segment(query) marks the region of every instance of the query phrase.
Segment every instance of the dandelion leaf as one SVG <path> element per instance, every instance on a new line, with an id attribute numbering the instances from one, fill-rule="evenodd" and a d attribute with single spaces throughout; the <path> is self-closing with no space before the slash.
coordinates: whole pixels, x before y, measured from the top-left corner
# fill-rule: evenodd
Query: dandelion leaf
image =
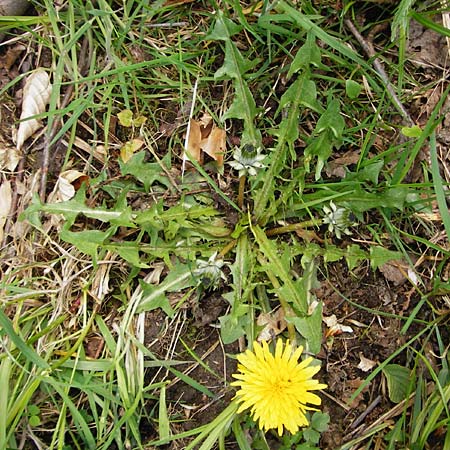
<path id="1" fill-rule="evenodd" d="M 308 172 L 310 171 L 310 163 L 312 159 L 317 158 L 317 162 L 315 174 L 316 181 L 320 179 L 322 170 L 326 162 L 332 153 L 333 148 L 337 148 L 341 145 L 342 134 L 345 124 L 344 120 L 340 114 L 339 103 L 336 99 L 330 101 L 327 109 L 319 119 L 309 144 L 305 150 L 305 167 Z"/>
<path id="2" fill-rule="evenodd" d="M 261 136 L 254 126 L 254 121 L 257 114 L 256 103 L 244 77 L 244 74 L 253 68 L 260 62 L 256 59 L 251 61 L 243 57 L 243 56 L 231 38 L 235 34 L 239 32 L 242 28 L 219 12 L 216 19 L 213 29 L 206 38 L 208 40 L 220 40 L 225 42 L 225 51 L 223 64 L 216 72 L 214 76 L 217 79 L 221 79 L 232 78 L 235 91 L 233 102 L 223 117 L 223 119 L 229 119 L 231 118 L 243 120 L 244 124 L 244 129 L 242 137 L 242 144 L 249 143 L 259 147 L 261 140 Z"/>
<path id="3" fill-rule="evenodd" d="M 311 315 L 301 317 L 297 316 L 290 317 L 286 317 L 286 320 L 294 325 L 296 329 L 306 340 L 308 349 L 312 354 L 316 354 L 320 351 L 322 340 L 322 302 L 319 302 Z"/>
<path id="4" fill-rule="evenodd" d="M 345 124 L 345 121 L 340 113 L 339 102 L 337 99 L 332 99 L 329 104 L 326 110 L 319 119 L 316 126 L 315 131 L 316 134 L 324 131 L 327 129 L 331 130 L 334 136 L 337 140 L 341 139 Z"/>
<path id="5" fill-rule="evenodd" d="M 370 260 L 370 264 L 373 270 L 375 270 L 386 263 L 393 260 L 401 259 L 403 255 L 398 251 L 393 251 L 380 246 L 371 246 L 370 249 L 369 256 Z"/>
<path id="6" fill-rule="evenodd" d="M 237 24 L 228 18 L 224 16 L 224 12 L 220 10 L 216 12 L 217 16 L 212 29 L 209 33 L 205 38 L 205 40 L 221 40 L 226 41 L 230 39 L 233 35 L 237 34 L 241 31 L 243 27 Z"/>
<path id="7" fill-rule="evenodd" d="M 150 187 L 156 182 L 157 182 L 168 188 L 172 188 L 167 178 L 164 174 L 160 164 L 158 163 L 149 163 L 144 161 L 146 153 L 145 151 L 141 151 L 132 156 L 126 163 L 119 160 L 120 167 L 122 175 L 131 175 L 133 176 L 144 185 L 144 189 L 148 192 Z"/>
<path id="8" fill-rule="evenodd" d="M 316 43 L 316 39 L 314 34 L 311 30 L 307 34 L 306 40 L 304 44 L 297 52 L 290 66 L 287 77 L 289 79 L 292 75 L 296 73 L 302 69 L 312 64 L 317 67 L 321 67 L 321 57 L 320 50 Z"/>
<path id="9" fill-rule="evenodd" d="M 108 236 L 109 233 L 98 230 L 86 230 L 78 232 L 74 232 L 67 230 L 62 229 L 60 233 L 60 238 L 66 242 L 71 244 L 78 248 L 82 252 L 96 259 L 97 255 L 98 249 L 104 243 Z"/>

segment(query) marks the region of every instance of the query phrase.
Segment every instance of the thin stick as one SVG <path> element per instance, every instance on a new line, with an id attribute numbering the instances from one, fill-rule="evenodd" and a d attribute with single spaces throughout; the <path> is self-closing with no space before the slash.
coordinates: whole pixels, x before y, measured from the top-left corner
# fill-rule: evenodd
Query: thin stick
<path id="1" fill-rule="evenodd" d="M 193 92 L 190 112 L 188 122 L 185 141 L 184 146 L 185 150 L 184 151 L 182 165 L 182 178 L 183 180 L 185 169 L 186 161 L 189 157 L 189 156 L 187 152 L 190 133 L 190 126 L 192 117 L 193 117 L 196 99 L 197 94 L 198 82 L 198 77 L 195 82 Z"/>
<path id="2" fill-rule="evenodd" d="M 387 90 L 390 95 L 392 100 L 408 126 L 413 126 L 414 122 L 400 100 L 397 96 L 394 87 L 390 81 L 385 71 L 379 58 L 376 57 L 376 53 L 373 48 L 370 42 L 365 39 L 359 32 L 353 23 L 350 19 L 345 19 L 344 22 L 347 27 L 355 37 L 369 58 L 373 58 L 373 66 L 376 72 L 377 72 L 384 83 Z"/>

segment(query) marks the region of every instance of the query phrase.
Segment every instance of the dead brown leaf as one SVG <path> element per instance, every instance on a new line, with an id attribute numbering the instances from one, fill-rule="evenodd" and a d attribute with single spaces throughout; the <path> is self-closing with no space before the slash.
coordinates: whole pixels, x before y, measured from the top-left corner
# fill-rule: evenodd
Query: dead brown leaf
<path id="1" fill-rule="evenodd" d="M 285 319 L 284 310 L 280 308 L 274 312 L 270 313 L 262 313 L 258 316 L 257 321 L 258 326 L 264 327 L 260 332 L 257 338 L 258 341 L 265 341 L 269 340 L 283 332 L 287 328 L 287 323 Z"/>
<path id="2" fill-rule="evenodd" d="M 226 134 L 225 130 L 215 127 L 214 127 L 208 137 L 201 142 L 200 148 L 211 157 L 215 160 L 220 167 L 223 165 L 223 159 L 226 147 Z"/>
<path id="3" fill-rule="evenodd" d="M 357 368 L 363 371 L 363 372 L 367 372 L 369 371 L 377 364 L 376 361 L 374 361 L 365 357 L 364 356 L 361 352 L 359 355 L 360 359 L 360 363 L 358 364 Z"/>
<path id="4" fill-rule="evenodd" d="M 222 167 L 224 154 L 226 147 L 226 131 L 214 125 L 212 118 L 209 114 L 205 113 L 200 120 L 190 119 L 188 133 L 186 148 L 189 157 L 201 164 L 203 163 L 203 152 L 207 154 L 217 162 L 218 166 Z"/>
<path id="5" fill-rule="evenodd" d="M 326 337 L 334 336 L 339 335 L 343 333 L 353 333 L 353 329 L 349 326 L 344 325 L 338 322 L 337 318 L 334 314 L 328 317 L 324 316 L 322 319 L 325 324 L 327 325 L 328 329 L 325 334 Z"/>
<path id="6" fill-rule="evenodd" d="M 360 151 L 349 151 L 342 156 L 331 161 L 326 165 L 326 172 L 329 177 L 335 177 L 344 178 L 346 175 L 346 167 L 352 164 L 356 164 L 359 160 L 360 156 Z"/>
<path id="7" fill-rule="evenodd" d="M 408 262 L 402 259 L 403 260 L 396 260 L 388 262 L 379 267 L 379 269 L 387 280 L 392 282 L 397 286 L 402 284 L 409 279 L 413 282 L 414 285 L 417 284 L 417 276 L 408 263 Z"/>
<path id="8" fill-rule="evenodd" d="M 16 138 L 16 147 L 20 151 L 24 143 L 36 131 L 41 127 L 41 121 L 31 117 L 45 112 L 45 110 L 50 98 L 52 87 L 48 73 L 43 69 L 39 68 L 28 77 L 23 90 L 22 113 L 21 111 L 20 122 Z"/>

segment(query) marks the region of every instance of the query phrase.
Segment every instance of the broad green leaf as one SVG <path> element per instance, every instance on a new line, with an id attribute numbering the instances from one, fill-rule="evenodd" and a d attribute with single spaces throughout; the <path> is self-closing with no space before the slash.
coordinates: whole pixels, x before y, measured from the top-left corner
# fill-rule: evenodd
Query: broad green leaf
<path id="1" fill-rule="evenodd" d="M 236 254 L 234 262 L 230 267 L 233 279 L 233 283 L 235 298 L 233 304 L 236 302 L 236 299 L 241 299 L 247 284 L 248 280 L 249 271 L 254 262 L 254 256 L 252 255 L 250 246 L 248 240 L 248 236 L 247 232 L 243 232 L 239 237 L 236 246 Z"/>
<path id="2" fill-rule="evenodd" d="M 285 267 L 280 258 L 277 247 L 272 241 L 268 239 L 264 232 L 259 226 L 256 225 L 251 228 L 259 248 L 265 259 L 267 259 L 269 264 L 261 269 L 267 272 L 270 271 L 272 275 L 278 278 L 281 282 L 282 288 L 278 290 L 279 295 L 283 295 L 288 303 L 292 303 L 297 310 L 305 314 L 308 309 L 308 304 L 307 299 L 302 291 L 300 283 L 293 280 L 289 267 Z"/>
<path id="3" fill-rule="evenodd" d="M 140 256 L 138 247 L 134 244 L 135 245 L 123 246 L 116 246 L 115 249 L 119 256 L 131 264 L 136 267 L 145 268 L 151 267 L 149 265 L 142 262 Z"/>
<path id="4" fill-rule="evenodd" d="M 41 411 L 39 407 L 36 405 L 32 404 L 28 406 L 27 411 L 29 415 L 36 415 L 34 416 L 40 415 Z"/>
<path id="5" fill-rule="evenodd" d="M 322 302 L 319 302 L 312 314 L 301 317 L 297 316 L 286 317 L 287 321 L 294 324 L 296 330 L 306 339 L 308 351 L 315 355 L 320 352 L 322 340 Z"/>
<path id="6" fill-rule="evenodd" d="M 30 416 L 28 421 L 30 426 L 32 427 L 36 427 L 40 425 L 41 425 L 41 420 L 39 416 L 33 415 L 31 416 Z"/>
<path id="7" fill-rule="evenodd" d="M 302 13 L 300 9 L 292 6 L 284 0 L 280 0 L 274 5 L 277 12 L 282 14 L 275 15 L 271 20 L 279 18 L 283 21 L 295 22 L 298 27 L 309 32 L 313 33 L 315 37 L 341 54 L 356 63 L 367 69 L 370 69 L 366 61 L 362 58 L 353 50 L 349 47 L 341 40 L 329 34 L 321 27 L 312 21 L 310 17 Z"/>
<path id="8" fill-rule="evenodd" d="M 255 101 L 244 78 L 244 74 L 253 68 L 260 61 L 256 60 L 251 61 L 244 58 L 231 38 L 243 28 L 237 25 L 232 21 L 224 16 L 223 12 L 218 12 L 217 16 L 213 29 L 206 38 L 210 40 L 220 40 L 225 42 L 225 52 L 223 65 L 217 70 L 214 76 L 216 79 L 228 77 L 232 79 L 235 92 L 232 104 L 222 119 L 234 118 L 244 120 L 244 128 L 241 140 L 241 144 L 251 144 L 258 148 L 261 143 L 261 133 L 255 128 L 254 121 L 257 114 L 257 110 Z"/>
<path id="9" fill-rule="evenodd" d="M 216 11 L 216 19 L 214 23 L 213 28 L 207 35 L 204 40 L 221 40 L 226 41 L 230 39 L 234 35 L 238 33 L 242 30 L 242 26 L 237 24 L 225 16 L 222 10 Z"/>
<path id="10" fill-rule="evenodd" d="M 321 57 L 320 50 L 316 43 L 316 39 L 314 34 L 312 31 L 308 31 L 305 43 L 303 44 L 297 52 L 290 66 L 287 76 L 288 80 L 295 73 L 304 68 L 312 64 L 318 67 L 321 65 Z"/>
<path id="11" fill-rule="evenodd" d="M 305 440 L 311 443 L 316 444 L 319 442 L 320 438 L 320 433 L 315 430 L 311 428 L 305 428 L 303 432 L 303 436 Z"/>
<path id="12" fill-rule="evenodd" d="M 332 153 L 333 149 L 333 145 L 335 141 L 333 135 L 329 130 L 324 130 L 319 136 L 310 138 L 310 144 L 306 148 L 304 152 L 305 157 L 304 162 L 306 171 L 310 173 L 310 162 L 316 158 L 317 158 L 317 161 L 315 173 L 315 181 L 319 180 L 321 176 L 321 172 L 326 162 Z"/>
<path id="13" fill-rule="evenodd" d="M 403 401 L 407 397 L 407 393 L 411 391 L 411 371 L 407 368 L 403 366 L 396 364 L 389 364 L 384 366 L 382 370 L 387 379 L 389 397 L 392 402 L 397 403 Z"/>
<path id="14" fill-rule="evenodd" d="M 232 118 L 244 120 L 244 129 L 242 137 L 242 144 L 249 143 L 257 147 L 260 141 L 260 134 L 254 128 L 254 118 L 256 117 L 257 111 L 255 101 L 247 85 L 238 81 L 235 84 L 235 93 L 232 104 L 222 117 L 223 120 Z"/>
<path id="15" fill-rule="evenodd" d="M 419 138 L 422 133 L 422 129 L 417 125 L 415 125 L 411 127 L 403 127 L 401 128 L 401 132 L 404 136 L 414 138 Z"/>
<path id="16" fill-rule="evenodd" d="M 109 210 L 100 206 L 93 208 L 86 206 L 85 201 L 85 191 L 83 186 L 70 201 L 44 204 L 37 200 L 25 212 L 25 218 L 29 214 L 33 215 L 37 211 L 53 214 L 62 214 L 66 220 L 66 229 L 72 225 L 79 214 L 83 214 L 84 216 L 104 222 L 109 222 L 123 226 L 132 226 L 133 222 L 133 214 L 129 208 L 124 208 L 120 211 Z"/>
<path id="17" fill-rule="evenodd" d="M 143 292 L 141 303 L 140 303 L 138 308 L 138 312 L 146 311 L 146 312 L 161 308 L 169 317 L 173 317 L 174 311 L 170 304 L 168 299 L 165 294 L 166 290 L 158 286 L 151 285 L 141 281 L 141 285 Z"/>
<path id="18" fill-rule="evenodd" d="M 345 250 L 338 247 L 334 245 L 332 245 L 325 243 L 325 246 L 323 255 L 324 261 L 325 263 L 334 262 L 340 260 L 344 255 L 345 254 Z"/>
<path id="19" fill-rule="evenodd" d="M 346 82 L 345 86 L 346 90 L 346 94 L 350 99 L 354 99 L 358 97 L 361 94 L 362 86 L 358 83 L 353 80 L 349 79 Z"/>
<path id="20" fill-rule="evenodd" d="M 149 188 L 156 182 L 157 182 L 170 189 L 173 188 L 164 173 L 159 163 L 150 163 L 144 161 L 146 154 L 145 150 L 135 154 L 126 162 L 119 161 L 120 168 L 122 175 L 131 175 L 144 184 L 144 189 L 148 192 Z"/>
<path id="21" fill-rule="evenodd" d="M 218 69 L 214 75 L 214 79 L 219 79 L 229 77 L 236 80 L 240 80 L 244 74 L 255 66 L 258 62 L 258 60 L 252 61 L 245 59 L 235 45 L 231 40 L 227 40 L 225 44 L 225 55 L 224 64 Z"/>
<path id="22" fill-rule="evenodd" d="M 246 315 L 236 316 L 229 314 L 219 318 L 220 326 L 220 334 L 224 344 L 229 344 L 234 342 L 245 334 L 245 329 L 247 326 L 250 318 Z"/>
<path id="23" fill-rule="evenodd" d="M 311 427 L 316 430 L 320 432 L 323 432 L 327 430 L 330 421 L 330 417 L 328 413 L 325 413 L 318 411 L 312 415 L 311 420 Z"/>
<path id="24" fill-rule="evenodd" d="M 189 287 L 195 286 L 197 283 L 192 274 L 192 268 L 187 264 L 183 264 L 179 263 L 173 268 L 162 282 L 158 285 L 149 284 L 145 282 L 141 281 L 141 285 L 143 289 L 143 294 L 136 312 L 150 311 L 160 307 L 164 310 L 165 313 L 171 317 L 173 316 L 173 310 L 165 294 L 168 292 L 180 291 Z"/>
<path id="25" fill-rule="evenodd" d="M 289 97 L 285 97 L 284 101 L 289 104 L 287 116 L 280 125 L 279 129 L 273 132 L 278 138 L 276 146 L 272 153 L 268 170 L 263 175 L 263 185 L 255 194 L 254 219 L 259 224 L 265 224 L 268 219 L 273 208 L 273 204 L 268 206 L 269 199 L 272 199 L 272 204 L 275 200 L 273 196 L 275 179 L 280 173 L 284 166 L 288 150 L 289 150 L 293 160 L 296 160 L 296 153 L 294 149 L 294 142 L 298 134 L 298 130 L 300 113 L 299 108 L 303 100 L 302 96 L 304 91 L 303 86 L 309 79 L 307 73 L 303 73 L 296 81 L 298 89 L 290 92 Z"/>
<path id="26" fill-rule="evenodd" d="M 378 185 L 379 174 L 384 166 L 385 162 L 383 160 L 379 160 L 374 162 L 370 162 L 363 168 L 357 172 L 348 172 L 343 180 L 348 181 L 358 181 L 362 182 L 369 181 L 374 185 Z"/>
<path id="27" fill-rule="evenodd" d="M 384 191 L 378 192 L 369 192 L 365 190 L 359 185 L 355 185 L 353 193 L 345 197 L 345 200 L 341 202 L 343 206 L 355 213 L 360 213 L 372 209 L 381 207 L 386 208 L 394 208 L 402 211 L 408 198 L 416 198 L 411 194 L 415 193 L 407 186 L 397 186 L 393 188 L 389 188 Z"/>
<path id="28" fill-rule="evenodd" d="M 316 135 L 319 134 L 327 129 L 331 130 L 335 138 L 339 141 L 342 137 L 342 133 L 345 126 L 345 122 L 340 112 L 339 101 L 336 99 L 332 99 L 329 104 L 325 112 L 321 116 L 318 121 L 314 132 Z"/>
<path id="29" fill-rule="evenodd" d="M 127 163 L 138 150 L 144 145 L 144 141 L 141 139 L 132 139 L 132 140 L 125 143 L 120 150 L 120 156 L 121 160 L 125 163 Z"/>
<path id="30" fill-rule="evenodd" d="M 367 253 L 358 246 L 360 245 L 354 244 L 349 245 L 351 246 L 347 246 L 345 254 L 345 259 L 348 267 L 350 271 L 352 270 L 359 265 L 360 262 L 367 259 Z"/>
<path id="31" fill-rule="evenodd" d="M 65 241 L 77 247 L 80 251 L 89 255 L 96 260 L 99 247 L 103 245 L 109 237 L 111 233 L 107 231 L 93 230 L 85 230 L 78 232 L 74 232 L 67 230 L 63 229 L 60 233 L 60 238 Z"/>
<path id="32" fill-rule="evenodd" d="M 402 253 L 397 251 L 393 251 L 380 246 L 371 246 L 369 252 L 370 264 L 373 270 L 377 269 L 384 264 L 390 261 L 402 258 Z"/>

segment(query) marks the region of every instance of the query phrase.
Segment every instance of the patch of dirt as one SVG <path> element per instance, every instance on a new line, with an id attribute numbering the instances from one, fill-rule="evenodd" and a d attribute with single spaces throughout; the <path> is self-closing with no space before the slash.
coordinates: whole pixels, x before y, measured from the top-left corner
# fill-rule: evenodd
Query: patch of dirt
<path id="1" fill-rule="evenodd" d="M 146 316 L 145 344 L 156 357 L 162 360 L 174 360 L 183 362 L 173 367 L 197 382 L 204 388 L 205 393 L 183 381 L 173 373 L 169 373 L 164 369 L 156 369 L 150 372 L 148 383 L 169 379 L 173 380 L 167 387 L 167 407 L 171 419 L 172 433 L 175 434 L 190 430 L 208 423 L 227 407 L 234 395 L 234 390 L 227 385 L 232 381 L 232 374 L 236 372 L 237 362 L 233 356 L 239 353 L 238 343 L 222 346 L 219 335 L 219 329 L 213 325 L 224 312 L 226 300 L 214 293 L 205 297 L 189 310 L 185 310 L 181 322 L 173 322 L 160 310 L 150 311 Z M 145 423 L 142 434 L 150 441 L 158 438 L 156 432 L 157 428 Z M 183 449 L 190 441 L 190 439 L 178 440 L 162 447 L 171 450 Z M 173 339 L 177 332 L 185 331 L 181 335 L 186 347 L 178 340 L 172 349 Z M 202 361 L 202 365 L 195 360 L 186 348 L 193 352 Z M 149 408 L 153 408 L 154 404 L 148 404 Z"/>

